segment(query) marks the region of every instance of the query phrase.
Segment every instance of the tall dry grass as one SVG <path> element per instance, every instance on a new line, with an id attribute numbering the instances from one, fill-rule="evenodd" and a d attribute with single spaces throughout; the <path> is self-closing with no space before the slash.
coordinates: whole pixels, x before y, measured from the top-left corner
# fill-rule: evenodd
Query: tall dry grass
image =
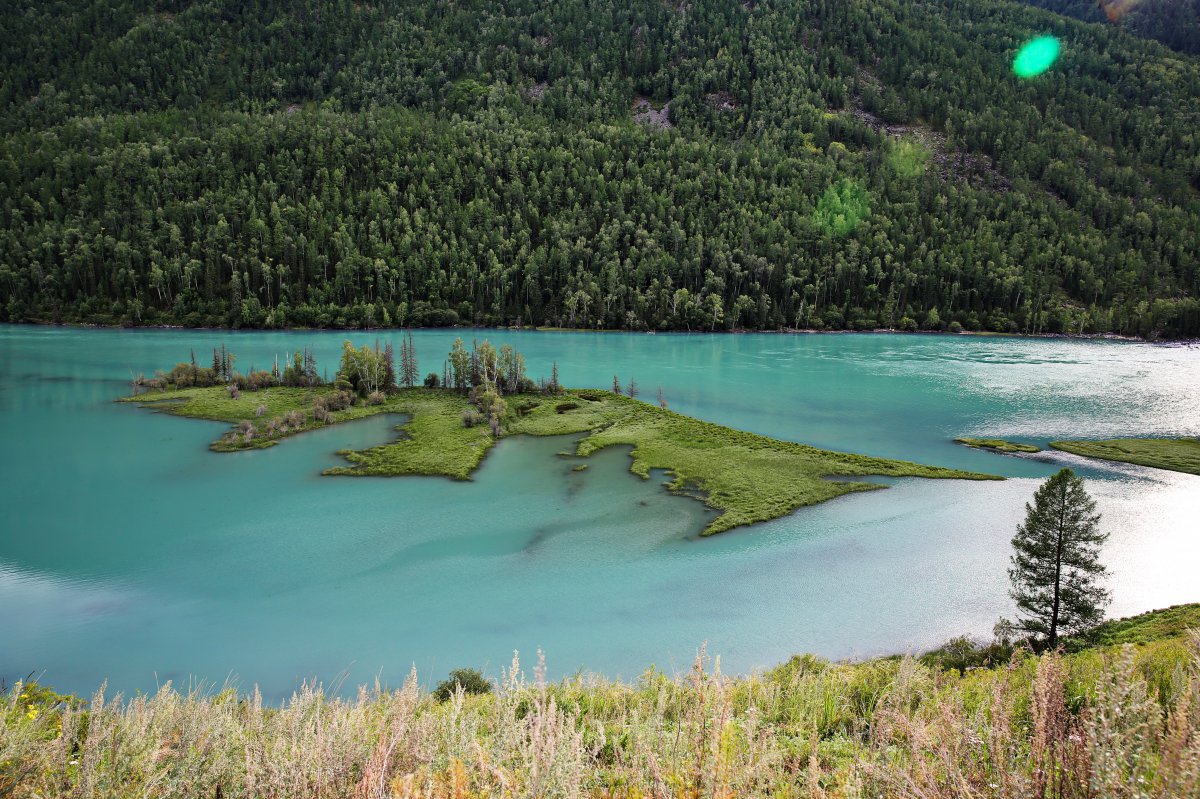
<path id="1" fill-rule="evenodd" d="M 1004 668 L 965 673 L 934 671 L 908 658 L 839 665 L 803 656 L 762 675 L 732 679 L 699 660 L 690 674 L 674 677 L 651 671 L 631 685 L 588 676 L 547 683 L 541 662 L 528 680 L 515 657 L 491 696 L 456 695 L 440 704 L 419 689 L 415 672 L 400 690 L 362 690 L 353 698 L 338 698 L 308 685 L 279 707 L 265 706 L 259 694 L 161 691 L 125 700 L 99 691 L 87 705 L 47 707 L 29 686 L 16 686 L 5 696 L 0 734 L 0 796 L 35 797 L 383 798 L 462 799 L 469 797 L 674 797 L 683 798 L 766 797 L 961 799 L 1200 798 L 1200 640 L 1195 637 L 1065 656 L 1019 657 Z"/>

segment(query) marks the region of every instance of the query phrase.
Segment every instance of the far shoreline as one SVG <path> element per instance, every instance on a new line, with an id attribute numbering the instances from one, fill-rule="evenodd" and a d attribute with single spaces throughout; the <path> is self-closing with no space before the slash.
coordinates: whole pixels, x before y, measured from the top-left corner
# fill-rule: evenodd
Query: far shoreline
<path id="1" fill-rule="evenodd" d="M 35 327 L 105 330 L 154 330 L 223 332 L 235 334 L 285 332 L 330 332 L 361 333 L 410 330 L 421 331 L 489 330 L 546 333 L 618 333 L 636 335 L 733 335 L 760 334 L 783 335 L 876 335 L 1005 338 L 1031 340 L 1109 341 L 1171 347 L 1200 347 L 1200 338 L 1149 338 L 1111 333 L 1080 334 L 1062 333 L 1017 333 L 986 331 L 962 331 L 906 330 L 887 328 L 876 328 L 864 330 L 835 330 L 803 328 L 695 330 L 631 330 L 619 328 L 577 328 L 550 326 L 505 326 L 478 324 L 445 326 L 331 327 L 285 327 L 271 328 L 195 326 L 164 324 L 104 324 L 84 322 L 19 321 L 0 323 L 4 325 Z"/>

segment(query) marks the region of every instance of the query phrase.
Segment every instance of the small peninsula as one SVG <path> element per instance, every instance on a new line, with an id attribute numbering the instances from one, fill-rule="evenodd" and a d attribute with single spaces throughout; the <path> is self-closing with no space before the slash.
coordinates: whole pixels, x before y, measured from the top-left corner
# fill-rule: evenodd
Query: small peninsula
<path id="1" fill-rule="evenodd" d="M 1034 445 L 1011 442 L 999 439 L 986 439 L 962 437 L 954 439 L 956 443 L 977 449 L 983 449 L 1008 454 L 1024 453 L 1028 454 L 1040 452 L 1040 448 Z"/>
<path id="2" fill-rule="evenodd" d="M 215 352 L 213 368 L 181 363 L 169 373 L 137 381 L 146 391 L 120 400 L 180 416 L 227 422 L 234 427 L 210 446 L 222 452 L 268 447 L 304 431 L 384 413 L 407 415 L 395 441 L 363 450 L 339 452 L 350 464 L 325 470 L 325 475 L 439 475 L 466 481 L 498 439 L 508 436 L 584 434 L 574 454 L 585 457 L 606 446 L 631 446 L 631 471 L 647 480 L 652 469 L 664 469 L 672 478 L 669 490 L 702 494 L 706 504 L 720 514 L 701 532 L 704 536 L 783 516 L 799 508 L 853 492 L 881 488 L 879 484 L 824 478 L 870 476 L 982 479 L 1000 479 L 995 476 L 875 457 L 829 451 L 725 427 L 670 411 L 660 393 L 657 405 L 638 400 L 634 380 L 624 393 L 600 389 L 567 389 L 559 384 L 556 366 L 551 380 L 535 383 L 524 375 L 523 357 L 506 346 L 497 351 L 486 341 L 468 351 L 459 339 L 445 363 L 442 376 L 432 372 L 417 387 L 415 355 L 408 340 L 402 347 L 398 386 L 389 350 L 356 349 L 347 342 L 336 381 L 327 384 L 319 381 L 310 353 L 298 353 L 287 369 L 241 375 L 232 370 L 227 353 Z"/>
<path id="3" fill-rule="evenodd" d="M 1138 438 L 1100 440 L 1095 441 L 1077 440 L 1050 442 L 1050 446 L 1055 449 L 1086 457 L 1128 463 L 1167 470 L 1200 475 L 1200 438 L 1186 438 L 1174 439 Z"/>

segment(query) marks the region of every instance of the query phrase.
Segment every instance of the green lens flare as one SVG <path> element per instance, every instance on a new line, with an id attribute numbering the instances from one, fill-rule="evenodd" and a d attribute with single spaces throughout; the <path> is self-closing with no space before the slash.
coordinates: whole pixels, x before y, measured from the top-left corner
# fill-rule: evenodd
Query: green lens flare
<path id="1" fill-rule="evenodd" d="M 1023 78 L 1031 78 L 1041 74 L 1050 68 L 1057 59 L 1061 50 L 1060 42 L 1052 36 L 1042 36 L 1031 41 L 1021 48 L 1014 59 L 1013 68 L 1017 76 Z"/>

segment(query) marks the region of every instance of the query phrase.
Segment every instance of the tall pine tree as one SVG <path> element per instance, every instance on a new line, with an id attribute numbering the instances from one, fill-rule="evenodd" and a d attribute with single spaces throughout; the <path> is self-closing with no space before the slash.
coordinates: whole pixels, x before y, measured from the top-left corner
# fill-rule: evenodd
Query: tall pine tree
<path id="1" fill-rule="evenodd" d="M 1051 650 L 1057 646 L 1060 634 L 1078 632 L 1100 622 L 1111 595 L 1099 584 L 1107 571 L 1099 560 L 1099 549 L 1109 536 L 1099 529 L 1100 515 L 1095 512 L 1095 502 L 1086 492 L 1082 479 L 1067 467 L 1054 475 L 1036 491 L 1032 505 L 1027 503 L 1025 520 L 1012 540 L 1013 552 L 1009 574 L 1012 585 L 1010 593 L 1020 611 L 1017 627 L 1041 639 Z"/>

